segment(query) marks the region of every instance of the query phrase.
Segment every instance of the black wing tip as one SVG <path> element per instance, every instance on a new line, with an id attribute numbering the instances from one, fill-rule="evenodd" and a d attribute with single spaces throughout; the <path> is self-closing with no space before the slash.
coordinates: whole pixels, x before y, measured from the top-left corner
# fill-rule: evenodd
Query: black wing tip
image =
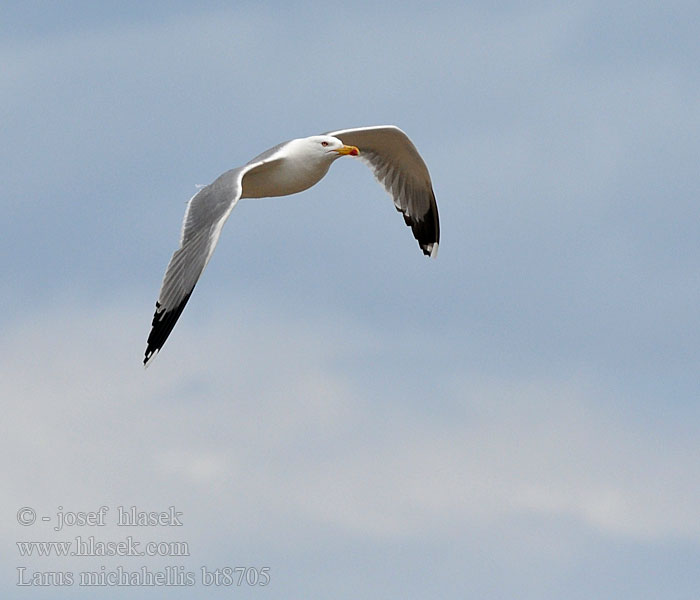
<path id="1" fill-rule="evenodd" d="M 439 243 L 437 242 L 432 243 L 428 244 L 423 244 L 419 242 L 419 245 L 424 255 L 430 258 L 437 258 Z"/>
<path id="2" fill-rule="evenodd" d="M 161 310 L 161 304 L 156 301 L 156 309 L 153 318 L 151 331 L 147 340 L 147 345 L 143 363 L 146 368 L 162 348 L 172 331 L 175 325 L 183 311 L 190 297 L 192 292 L 189 292 L 183 299 L 177 307 L 171 310 Z"/>
<path id="3" fill-rule="evenodd" d="M 405 213 L 397 206 L 397 210 L 401 211 L 405 222 L 411 229 L 415 238 L 424 254 L 430 257 L 436 258 L 440 239 L 439 217 L 436 202 L 433 194 L 430 208 L 427 213 L 419 218 L 415 219 Z"/>
<path id="4" fill-rule="evenodd" d="M 144 368 L 147 368 L 158 353 L 160 351 L 157 349 L 152 349 L 148 347 L 145 353 L 145 357 L 143 361 L 143 364 Z"/>

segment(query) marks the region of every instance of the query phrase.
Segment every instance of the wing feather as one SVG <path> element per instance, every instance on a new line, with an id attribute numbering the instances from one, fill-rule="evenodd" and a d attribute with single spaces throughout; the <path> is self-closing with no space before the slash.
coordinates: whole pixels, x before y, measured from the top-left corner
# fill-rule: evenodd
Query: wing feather
<path id="1" fill-rule="evenodd" d="M 195 286 L 211 257 L 218 241 L 223 226 L 241 195 L 241 181 L 243 174 L 257 165 L 246 165 L 245 167 L 230 170 L 223 174 L 211 184 L 202 188 L 190 199 L 184 216 L 179 248 L 174 252 L 165 272 L 152 322 L 152 327 L 148 337 L 144 360 L 144 366 L 148 365 L 165 343 L 189 299 Z"/>
<path id="2" fill-rule="evenodd" d="M 439 219 L 437 206 L 428 169 L 413 143 L 403 131 L 394 126 L 378 126 L 331 131 L 326 134 L 339 138 L 344 144 L 357 146 L 360 151 L 359 158 L 367 164 L 392 198 L 396 209 L 402 213 L 405 221 L 410 227 L 424 254 L 435 257 L 439 243 Z"/>

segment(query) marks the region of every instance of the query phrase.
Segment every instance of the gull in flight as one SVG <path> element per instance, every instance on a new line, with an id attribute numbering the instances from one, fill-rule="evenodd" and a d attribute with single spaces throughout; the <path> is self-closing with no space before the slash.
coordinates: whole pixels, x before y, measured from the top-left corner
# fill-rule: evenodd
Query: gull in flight
<path id="1" fill-rule="evenodd" d="M 167 340 L 191 295 L 215 248 L 223 226 L 239 199 L 285 196 L 306 190 L 322 179 L 336 158 L 347 155 L 357 157 L 367 164 L 392 198 L 396 209 L 401 212 L 424 254 L 436 257 L 439 240 L 439 223 L 437 206 L 428 169 L 414 145 L 402 130 L 394 126 L 375 126 L 340 130 L 284 142 L 259 155 L 243 166 L 226 171 L 212 183 L 202 188 L 190 199 L 184 216 L 179 247 L 173 255 L 167 267 L 159 294 L 145 353 L 144 366 L 148 366 Z"/>

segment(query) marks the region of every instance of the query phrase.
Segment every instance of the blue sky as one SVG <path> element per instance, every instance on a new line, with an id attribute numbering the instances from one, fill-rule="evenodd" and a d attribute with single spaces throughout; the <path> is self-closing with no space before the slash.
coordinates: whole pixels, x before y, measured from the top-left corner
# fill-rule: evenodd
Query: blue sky
<path id="1" fill-rule="evenodd" d="M 42 571 L 184 566 L 269 566 L 272 580 L 268 588 L 235 588 L 240 597 L 557 599 L 695 597 L 700 584 L 699 334 L 700 246 L 698 231 L 700 93 L 696 3 L 484 3 L 196 3 L 22 3 L 4 5 L 0 22 L 0 125 L 6 275 L 1 298 L 0 391 L 4 404 L 2 548 L 3 597 L 38 597 L 47 591 L 16 587 L 16 566 Z M 438 260 L 425 259 L 389 199 L 360 162 L 341 159 L 319 185 L 295 197 L 240 202 L 225 227 L 218 249 L 171 338 L 147 372 L 140 364 L 162 273 L 177 243 L 186 200 L 202 185 L 280 141 L 339 128 L 394 123 L 410 134 L 430 168 L 440 211 L 442 238 Z M 127 534 L 115 526 L 56 533 L 43 523 L 21 528 L 14 514 L 27 505 L 41 514 L 96 510 L 101 506 L 183 511 L 183 528 L 130 530 L 139 540 L 186 540 L 189 558 L 19 558 L 16 540 L 67 540 L 81 533 L 119 542 Z M 51 597 L 142 598 L 156 593 L 146 588 L 79 589 L 51 589 Z M 197 584 L 197 596 L 223 597 L 233 590 Z M 191 597 L 192 590 L 169 589 L 169 597 Z"/>

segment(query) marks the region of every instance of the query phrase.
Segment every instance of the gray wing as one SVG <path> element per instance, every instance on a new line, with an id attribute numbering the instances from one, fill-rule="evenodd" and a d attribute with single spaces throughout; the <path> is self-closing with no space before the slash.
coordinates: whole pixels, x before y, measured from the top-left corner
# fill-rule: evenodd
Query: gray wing
<path id="1" fill-rule="evenodd" d="M 184 218 L 179 249 L 173 255 L 167 267 L 160 291 L 145 352 L 144 365 L 148 365 L 165 343 L 187 303 L 198 280 L 212 255 L 219 238 L 222 227 L 241 195 L 241 180 L 244 173 L 253 166 L 229 170 L 218 178 L 211 184 L 200 189 L 189 201 Z"/>
<path id="2" fill-rule="evenodd" d="M 360 151 L 359 158 L 369 166 L 377 179 L 392 197 L 396 209 L 402 213 L 405 221 L 410 227 L 424 254 L 432 257 L 436 257 L 439 241 L 439 219 L 437 206 L 428 169 L 413 143 L 402 130 L 394 126 L 378 126 L 331 131 L 326 134 L 336 137 L 347 145 L 357 146 Z"/>

